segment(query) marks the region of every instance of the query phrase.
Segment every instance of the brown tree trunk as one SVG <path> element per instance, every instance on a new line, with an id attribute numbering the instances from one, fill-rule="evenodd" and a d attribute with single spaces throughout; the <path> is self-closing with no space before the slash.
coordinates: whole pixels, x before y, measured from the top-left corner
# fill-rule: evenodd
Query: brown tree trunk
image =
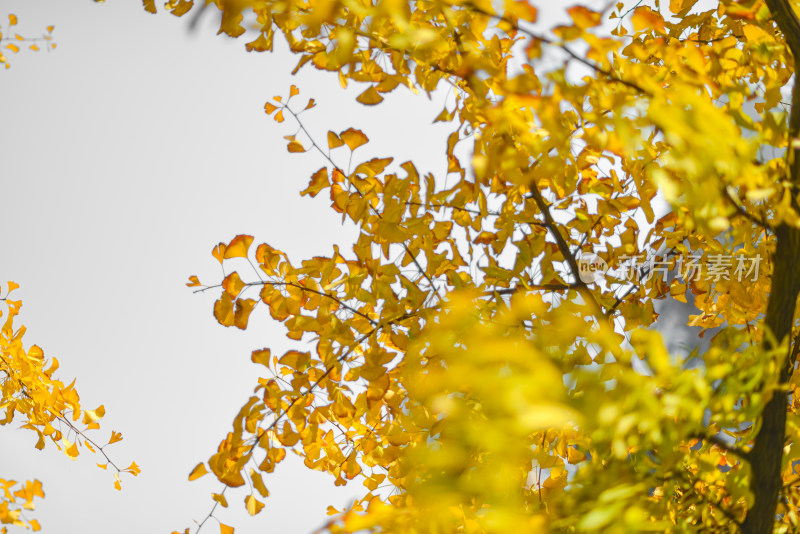
<path id="1" fill-rule="evenodd" d="M 762 413 L 761 427 L 755 439 L 754 445 L 748 454 L 752 472 L 750 486 L 755 498 L 754 505 L 748 512 L 741 531 L 745 534 L 772 534 L 775 523 L 775 517 L 779 493 L 782 485 L 781 466 L 785 437 L 787 406 L 787 397 L 783 392 L 776 392 L 766 405 Z M 775 230 L 777 239 L 771 288 L 765 323 L 779 341 L 791 333 L 796 300 L 800 286 L 800 230 L 782 225 Z M 781 369 L 779 381 L 781 385 L 788 384 L 794 364 L 788 354 Z M 770 343 L 766 343 L 766 349 L 771 349 Z"/>
<path id="2" fill-rule="evenodd" d="M 775 525 L 778 500 L 782 485 L 781 468 L 786 431 L 787 395 L 777 391 L 763 409 L 760 428 L 747 458 L 751 467 L 750 488 L 755 498 L 754 506 L 748 511 L 742 527 L 743 534 L 772 534 Z M 791 334 L 797 297 L 800 290 L 800 229 L 781 224 L 775 229 L 776 245 L 773 261 L 772 282 L 765 320 L 765 324 L 779 342 L 785 337 Z M 765 0 L 795 59 L 795 75 L 800 54 L 800 21 L 787 0 Z M 800 152 L 791 143 L 800 133 L 800 87 L 796 79 L 792 94 L 792 107 L 789 122 L 789 144 L 787 148 L 790 164 L 790 178 L 793 184 L 793 194 L 797 195 L 800 188 Z M 778 385 L 788 385 L 794 366 L 793 357 L 789 352 L 781 368 Z M 792 205 L 798 210 L 797 196 Z M 768 341 L 765 348 L 772 349 Z"/>

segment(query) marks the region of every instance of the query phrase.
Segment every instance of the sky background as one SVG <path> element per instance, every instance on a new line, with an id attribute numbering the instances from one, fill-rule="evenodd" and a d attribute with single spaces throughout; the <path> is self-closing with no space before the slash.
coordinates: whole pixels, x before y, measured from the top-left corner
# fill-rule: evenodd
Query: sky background
<path id="1" fill-rule="evenodd" d="M 221 489 L 211 474 L 191 484 L 186 479 L 193 466 L 212 455 L 257 382 L 259 368 L 250 362 L 250 351 L 268 346 L 278 355 L 291 347 L 282 327 L 257 308 L 246 331 L 221 327 L 211 314 L 216 292 L 196 294 L 184 285 L 189 275 L 197 274 L 204 283 L 218 283 L 223 277 L 210 253 L 214 245 L 244 232 L 287 252 L 294 261 L 331 252 L 334 243 L 349 251 L 355 232 L 330 207 L 326 195 L 313 199 L 298 196 L 313 172 L 326 163 L 317 154 L 288 154 L 283 136 L 296 132 L 291 119 L 280 126 L 262 112 L 264 103 L 274 95 L 286 95 L 291 84 L 300 87 L 300 103 L 314 97 L 318 106 L 304 116 L 305 125 L 322 141 L 327 130 L 362 129 L 372 141 L 357 154 L 361 157 L 393 156 L 398 163 L 412 158 L 420 170 L 443 174 L 447 125 L 431 125 L 448 95 L 440 92 L 430 99 L 399 89 L 377 108 L 365 108 L 354 101 L 363 88 L 341 89 L 335 75 L 305 68 L 295 77 L 289 75 L 297 61 L 278 38 L 274 54 L 247 54 L 243 41 L 216 35 L 216 20 L 209 11 L 195 32 L 188 32 L 189 18 L 146 14 L 137 0 L 119 0 L 97 5 L 89 0 L 2 0 L 0 11 L 4 32 L 8 12 L 19 16 L 18 34 L 35 36 L 54 24 L 54 52 L 8 54 L 13 67 L 0 75 L 0 284 L 12 279 L 22 285 L 14 295 L 24 301 L 19 323 L 27 326 L 26 345 L 37 344 L 61 361 L 60 377 L 67 382 L 75 376 L 85 409 L 104 404 L 108 412 L 95 439 L 105 442 L 112 429 L 124 432 L 125 440 L 108 448 L 109 455 L 123 467 L 135 460 L 143 470 L 139 477 L 123 476 L 123 492 L 113 490 L 113 475 L 93 466 L 102 457 L 85 452 L 73 462 L 52 446 L 37 452 L 35 434 L 10 426 L 0 429 L 0 478 L 42 479 L 46 495 L 34 513 L 46 533 L 132 533 L 181 531 L 206 515 L 211 506 L 210 493 Z M 359 481 L 336 489 L 330 476 L 309 471 L 292 456 L 265 480 L 271 494 L 262 513 L 251 519 L 243 509 L 244 491 L 228 491 L 231 507 L 216 514 L 224 523 L 235 525 L 237 533 L 309 533 L 325 523 L 327 504 L 340 508 L 364 490 Z M 548 11 L 541 19 L 549 26 L 557 14 Z M 202 532 L 218 532 L 217 524 L 208 524 Z"/>

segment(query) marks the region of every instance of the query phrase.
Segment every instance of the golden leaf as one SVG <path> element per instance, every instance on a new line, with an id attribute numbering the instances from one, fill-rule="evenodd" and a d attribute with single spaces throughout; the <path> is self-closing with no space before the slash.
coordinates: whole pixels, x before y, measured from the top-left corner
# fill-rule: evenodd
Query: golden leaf
<path id="1" fill-rule="evenodd" d="M 333 149 L 344 145 L 344 141 L 342 141 L 338 135 L 331 131 L 329 131 L 327 135 L 329 149 Z"/>
<path id="2" fill-rule="evenodd" d="M 241 279 L 236 271 L 234 271 L 226 277 L 223 281 L 222 286 L 225 291 L 229 294 L 231 298 L 236 298 L 244 287 L 245 287 L 245 283 Z"/>
<path id="3" fill-rule="evenodd" d="M 288 151 L 291 153 L 305 152 L 305 148 L 299 142 L 295 141 L 291 141 L 288 145 Z"/>
<path id="4" fill-rule="evenodd" d="M 255 305 L 258 301 L 253 299 L 240 299 L 236 301 L 233 325 L 243 330 L 246 329 L 249 317 Z"/>
<path id="5" fill-rule="evenodd" d="M 236 257 L 247 257 L 249 247 L 253 240 L 253 236 L 249 235 L 238 235 L 232 239 L 225 249 L 224 254 L 224 259 L 228 259 Z"/>
<path id="6" fill-rule="evenodd" d="M 363 92 L 357 97 L 357 101 L 365 105 L 375 105 L 383 101 L 384 99 L 377 91 L 374 86 L 371 86 Z"/>
<path id="7" fill-rule="evenodd" d="M 201 462 L 195 466 L 189 475 L 188 480 L 193 481 L 203 476 L 208 473 L 204 463 Z"/>
<path id="8" fill-rule="evenodd" d="M 302 195 L 309 195 L 314 198 L 322 189 L 331 186 L 328 177 L 327 168 L 323 167 L 316 172 L 312 177 L 308 187 L 300 193 Z"/>
<path id="9" fill-rule="evenodd" d="M 225 256 L 227 246 L 223 243 L 219 243 L 212 251 L 212 256 L 216 258 L 222 264 Z"/>
<path id="10" fill-rule="evenodd" d="M 214 307 L 214 315 L 220 324 L 227 326 L 232 326 L 234 323 L 233 302 L 229 293 L 226 292 L 222 294 L 220 299 L 215 302 Z"/>
<path id="11" fill-rule="evenodd" d="M 338 135 L 344 143 L 352 150 L 354 150 L 368 142 L 367 136 L 359 130 L 349 128 Z M 330 136 L 329 141 L 330 143 Z"/>
<path id="12" fill-rule="evenodd" d="M 252 351 L 251 357 L 251 361 L 254 363 L 263 365 L 268 367 L 270 364 L 270 359 L 271 353 L 270 349 L 264 349 L 260 350 Z"/>
<path id="13" fill-rule="evenodd" d="M 264 504 L 259 501 L 251 494 L 245 498 L 246 509 L 249 514 L 253 516 L 259 513 L 263 508 Z"/>
<path id="14" fill-rule="evenodd" d="M 652 28 L 661 33 L 665 33 L 664 21 L 660 14 L 657 13 L 645 6 L 641 6 L 635 9 L 631 17 L 635 30 L 640 31 L 647 28 Z"/>
<path id="15" fill-rule="evenodd" d="M 566 11 L 573 21 L 575 26 L 581 29 L 593 28 L 601 24 L 601 13 L 589 9 L 583 6 L 578 5 L 567 9 Z"/>

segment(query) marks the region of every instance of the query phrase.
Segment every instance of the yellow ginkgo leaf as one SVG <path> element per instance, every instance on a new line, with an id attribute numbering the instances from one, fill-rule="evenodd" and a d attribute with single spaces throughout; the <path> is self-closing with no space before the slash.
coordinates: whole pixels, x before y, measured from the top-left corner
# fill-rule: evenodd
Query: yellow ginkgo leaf
<path id="1" fill-rule="evenodd" d="M 363 104 L 368 105 L 375 105 L 383 101 L 384 99 L 377 91 L 374 86 L 370 86 L 369 88 L 362 93 L 357 97 L 357 101 Z"/>
<path id="2" fill-rule="evenodd" d="M 354 150 L 368 142 L 368 137 L 361 131 L 353 128 L 349 128 L 338 135 L 344 143 L 352 150 Z"/>
<path id="3" fill-rule="evenodd" d="M 340 137 L 335 133 L 330 130 L 327 135 L 328 145 L 330 149 L 336 148 L 344 145 L 344 141 L 342 141 Z"/>
<path id="4" fill-rule="evenodd" d="M 203 476 L 208 473 L 205 464 L 201 462 L 194 467 L 190 474 L 188 478 L 189 481 L 193 481 Z"/>
<path id="5" fill-rule="evenodd" d="M 253 240 L 253 236 L 249 235 L 236 235 L 227 246 L 224 253 L 224 258 L 227 259 L 237 257 L 247 257 L 249 247 Z"/>
<path id="6" fill-rule="evenodd" d="M 249 317 L 254 307 L 258 301 L 253 299 L 239 299 L 236 301 L 233 325 L 243 330 L 246 329 Z"/>
<path id="7" fill-rule="evenodd" d="M 214 315 L 220 324 L 227 326 L 232 326 L 234 323 L 233 302 L 229 293 L 226 292 L 222 294 L 220 299 L 215 302 L 214 307 Z"/>
<path id="8" fill-rule="evenodd" d="M 321 190 L 330 185 L 328 177 L 327 168 L 323 167 L 313 174 L 307 188 L 300 193 L 303 195 L 309 195 L 314 198 Z"/>
<path id="9" fill-rule="evenodd" d="M 288 151 L 291 153 L 300 153 L 305 152 L 305 148 L 299 142 L 295 141 L 291 141 L 288 145 Z"/>
<path id="10" fill-rule="evenodd" d="M 270 366 L 270 357 L 271 353 L 270 349 L 254 350 L 251 355 L 251 360 L 253 363 L 260 364 L 266 366 Z"/>
<path id="11" fill-rule="evenodd" d="M 257 515 L 263 508 L 264 504 L 258 500 L 251 494 L 246 497 L 245 500 L 246 509 L 251 516 Z"/>
<path id="12" fill-rule="evenodd" d="M 579 6 L 574 6 L 566 10 L 568 14 L 572 19 L 575 26 L 581 29 L 593 28 L 601 24 L 601 13 L 594 11 L 583 6 L 577 5 Z"/>
<path id="13" fill-rule="evenodd" d="M 225 291 L 229 294 L 231 298 L 236 298 L 244 287 L 245 287 L 245 283 L 241 279 L 236 271 L 234 271 L 226 277 L 223 281 L 222 286 Z"/>
<path id="14" fill-rule="evenodd" d="M 103 405 L 100 405 L 97 409 L 93 410 L 84 410 L 83 424 L 86 424 L 94 422 L 102 418 L 105 414 L 105 409 Z"/>

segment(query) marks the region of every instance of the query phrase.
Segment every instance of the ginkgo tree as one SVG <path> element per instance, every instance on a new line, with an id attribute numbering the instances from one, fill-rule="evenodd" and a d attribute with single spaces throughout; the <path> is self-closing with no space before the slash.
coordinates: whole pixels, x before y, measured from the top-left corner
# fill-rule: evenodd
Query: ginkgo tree
<path id="1" fill-rule="evenodd" d="M 268 494 L 269 475 L 288 453 L 298 453 L 308 468 L 332 474 L 336 483 L 362 482 L 365 494 L 346 510 L 329 509 L 328 531 L 443 532 L 634 531 L 794 532 L 800 529 L 800 460 L 796 301 L 800 287 L 800 134 L 800 88 L 794 84 L 795 57 L 800 57 L 800 20 L 790 0 L 620 2 L 600 12 L 578 4 L 565 9 L 571 22 L 551 29 L 537 24 L 537 3 L 523 0 L 208 0 L 170 0 L 165 7 L 179 16 L 201 7 L 220 11 L 220 33 L 247 39 L 247 51 L 269 51 L 277 32 L 304 65 L 336 73 L 341 84 L 358 83 L 360 104 L 375 105 L 401 86 L 420 95 L 448 91 L 448 104 L 435 119 L 452 126 L 444 146 L 447 174 L 438 175 L 370 150 L 369 133 L 338 124 L 322 139 L 308 133 L 315 102 L 295 87 L 267 102 L 265 111 L 287 130 L 287 149 L 321 162 L 302 194 L 330 196 L 331 208 L 359 229 L 353 248 L 299 261 L 247 234 L 213 248 L 224 274 L 220 281 L 191 278 L 188 285 L 218 294 L 213 313 L 222 325 L 246 329 L 250 313 L 268 313 L 283 324 L 297 348 L 279 356 L 264 348 L 251 353 L 261 375 L 214 456 L 191 471 L 190 480 L 212 471 L 223 486 L 202 526 L 232 494 L 225 489 L 243 487 L 247 512 L 258 514 Z M 657 329 L 656 300 L 691 298 L 698 311 L 686 323 L 712 331 L 708 347 L 685 358 L 669 354 Z M 659 193 L 671 208 L 659 212 Z"/>

